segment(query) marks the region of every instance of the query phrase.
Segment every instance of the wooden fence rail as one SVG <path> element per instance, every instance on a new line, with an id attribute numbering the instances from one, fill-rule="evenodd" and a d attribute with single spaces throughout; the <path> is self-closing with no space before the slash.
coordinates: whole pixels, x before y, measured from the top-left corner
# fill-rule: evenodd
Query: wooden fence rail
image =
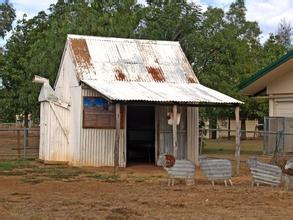
<path id="1" fill-rule="evenodd" d="M 8 159 L 31 158 L 36 158 L 38 157 L 39 145 L 39 128 L 0 128 L 0 159 Z"/>

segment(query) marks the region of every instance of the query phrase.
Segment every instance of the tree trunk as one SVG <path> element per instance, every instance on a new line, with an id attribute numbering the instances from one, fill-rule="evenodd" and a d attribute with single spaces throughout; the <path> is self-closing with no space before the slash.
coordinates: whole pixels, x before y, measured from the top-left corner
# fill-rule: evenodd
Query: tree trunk
<path id="1" fill-rule="evenodd" d="M 216 129 L 217 127 L 217 119 L 215 118 L 211 119 L 210 118 L 209 128 L 212 129 Z M 212 139 L 216 139 L 217 137 L 217 131 L 216 130 L 212 130 L 211 133 L 210 139 L 211 138 Z"/>
<path id="2" fill-rule="evenodd" d="M 232 139 L 231 138 L 231 131 L 230 133 L 231 125 L 231 119 L 229 116 L 228 121 L 228 140 Z"/>
<path id="3" fill-rule="evenodd" d="M 27 128 L 29 127 L 28 118 L 28 112 L 24 112 L 24 127 Z M 29 144 L 28 131 L 28 129 L 24 129 L 26 130 L 23 132 L 25 132 L 24 137 L 26 137 L 25 142 L 25 146 L 26 148 Z"/>
<path id="4" fill-rule="evenodd" d="M 246 140 L 247 138 L 246 131 L 245 133 L 246 127 L 246 119 L 242 119 L 241 122 L 241 130 L 244 130 L 242 131 L 241 132 L 241 140 Z"/>

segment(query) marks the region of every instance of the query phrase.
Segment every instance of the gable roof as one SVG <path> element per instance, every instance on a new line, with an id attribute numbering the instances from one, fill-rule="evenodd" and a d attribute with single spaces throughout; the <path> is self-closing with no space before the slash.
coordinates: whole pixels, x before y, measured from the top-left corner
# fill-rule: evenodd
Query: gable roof
<path id="1" fill-rule="evenodd" d="M 181 48 L 179 42 L 128 39 L 72 35 L 68 35 L 67 43 L 74 61 L 79 80 L 100 93 L 110 100 L 121 101 L 145 101 L 158 102 L 203 103 L 216 103 L 220 104 L 231 103 L 238 104 L 242 102 L 199 84 L 199 82 L 193 71 L 191 66 Z"/>
<path id="2" fill-rule="evenodd" d="M 285 64 L 286 65 L 289 65 L 289 62 L 293 62 L 293 49 L 286 54 L 281 57 L 274 62 L 257 72 L 253 75 L 247 79 L 242 82 L 241 83 L 238 87 L 241 93 L 245 95 L 255 95 L 261 92 L 266 89 L 267 84 L 277 77 L 279 76 L 277 70 L 281 70 L 286 68 Z"/>

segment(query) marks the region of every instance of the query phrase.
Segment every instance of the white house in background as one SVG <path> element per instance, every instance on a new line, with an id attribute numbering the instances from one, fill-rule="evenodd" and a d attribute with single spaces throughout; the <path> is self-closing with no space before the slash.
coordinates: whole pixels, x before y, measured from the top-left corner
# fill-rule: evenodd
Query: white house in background
<path id="1" fill-rule="evenodd" d="M 227 138 L 228 136 L 228 131 L 225 130 L 229 130 L 229 120 L 227 119 L 218 119 L 217 122 L 217 129 L 219 129 L 216 134 L 217 134 L 216 137 L 219 138 Z M 248 131 L 252 131 L 252 132 L 246 133 L 246 137 L 249 138 L 254 138 L 259 136 L 258 132 L 254 133 L 253 132 L 253 131 L 257 131 L 258 121 L 257 119 L 253 120 L 248 120 L 248 118 L 245 122 L 245 130 Z M 235 120 L 230 120 L 230 130 L 232 130 L 230 133 L 230 135 L 235 137 L 236 124 Z M 206 137 L 210 137 L 208 133 Z M 205 127 L 208 129 L 208 126 Z"/>
<path id="2" fill-rule="evenodd" d="M 265 125 L 264 129 L 271 132 L 283 131 L 285 133 L 293 133 L 293 52 L 292 50 L 268 66 L 258 72 L 240 84 L 240 92 L 245 95 L 252 96 L 266 96 L 269 100 L 269 115 L 271 118 L 265 118 Z M 276 135 L 273 134 L 265 136 L 264 151 L 270 153 L 274 151 L 277 142 L 282 146 L 285 153 L 293 153 L 293 135 L 284 135 L 281 141 L 276 140 Z"/>
<path id="3" fill-rule="evenodd" d="M 113 166 L 117 161 L 115 157 L 115 149 L 119 151 L 119 166 L 124 167 L 131 162 L 142 163 L 155 163 L 161 154 L 170 153 L 181 159 L 188 159 L 196 163 L 198 162 L 198 105 L 217 105 L 238 106 L 241 102 L 221 93 L 201 85 L 194 73 L 178 42 L 156 41 L 68 35 L 56 82 L 53 90 L 45 79 L 37 80 L 44 83 L 39 98 L 41 105 L 40 136 L 40 145 L 39 158 L 45 161 L 60 161 L 79 166 Z M 176 120 L 171 120 L 172 126 L 168 123 L 173 116 L 180 117 L 176 126 Z M 119 142 L 115 143 L 116 137 Z"/>
<path id="4" fill-rule="evenodd" d="M 268 66 L 264 68 L 240 84 L 240 92 L 245 95 L 252 96 L 267 96 L 269 100 L 269 116 L 293 117 L 293 50 L 292 50 Z"/>

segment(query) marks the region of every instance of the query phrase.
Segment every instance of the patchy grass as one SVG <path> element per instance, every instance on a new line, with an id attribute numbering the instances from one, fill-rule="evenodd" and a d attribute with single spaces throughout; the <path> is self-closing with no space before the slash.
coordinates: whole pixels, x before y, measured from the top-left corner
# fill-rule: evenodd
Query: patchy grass
<path id="1" fill-rule="evenodd" d="M 112 219 L 128 219 L 132 217 L 132 218 L 135 217 L 139 217 L 143 215 L 139 213 L 135 210 L 134 210 L 127 208 L 123 207 L 121 208 L 115 208 L 111 209 L 111 211 L 110 215 L 108 215 L 105 219 L 109 220 Z"/>
<path id="2" fill-rule="evenodd" d="M 51 167 L 41 167 L 35 168 L 32 170 L 32 174 L 33 173 L 49 178 L 53 179 L 58 180 L 70 179 L 78 176 L 81 174 L 81 170 L 78 168 L 74 167 L 60 166 L 55 166 Z"/>
<path id="3" fill-rule="evenodd" d="M 110 182 L 120 181 L 120 176 L 112 175 L 104 173 L 103 174 L 101 173 L 90 173 L 92 174 L 88 174 L 85 176 L 99 180 Z"/>
<path id="4" fill-rule="evenodd" d="M 0 171 L 10 171 L 16 169 L 21 169 L 30 168 L 34 167 L 33 162 L 32 160 L 11 160 L 7 161 L 0 161 Z"/>
<path id="5" fill-rule="evenodd" d="M 213 140 L 209 139 L 204 141 L 205 145 L 203 151 L 204 154 L 234 154 L 235 150 L 235 140 L 232 138 L 231 140 L 225 139 L 217 139 Z M 241 148 L 241 154 L 250 155 L 261 155 L 262 153 L 262 149 L 263 143 L 261 139 L 256 139 L 254 140 L 241 140 L 240 144 Z"/>
<path id="6" fill-rule="evenodd" d="M 32 176 L 24 176 L 21 178 L 21 182 L 23 183 L 27 183 L 34 184 L 40 183 L 44 181 L 44 179 L 38 177 Z"/>
<path id="7" fill-rule="evenodd" d="M 131 174 L 130 176 L 129 174 L 127 179 L 129 180 L 133 180 L 133 181 L 138 183 L 145 182 L 150 182 L 159 180 L 163 178 L 166 178 L 162 175 L 150 175 L 152 176 L 146 175 L 137 175 Z"/>
<path id="8" fill-rule="evenodd" d="M 8 160 L 6 161 L 0 161 L 0 175 L 11 176 L 22 176 L 21 182 L 26 183 L 38 183 L 44 181 L 44 179 L 65 180 L 71 179 L 78 176 L 82 173 L 86 173 L 79 168 L 66 166 L 58 166 L 44 165 L 37 162 L 33 160 Z"/>

